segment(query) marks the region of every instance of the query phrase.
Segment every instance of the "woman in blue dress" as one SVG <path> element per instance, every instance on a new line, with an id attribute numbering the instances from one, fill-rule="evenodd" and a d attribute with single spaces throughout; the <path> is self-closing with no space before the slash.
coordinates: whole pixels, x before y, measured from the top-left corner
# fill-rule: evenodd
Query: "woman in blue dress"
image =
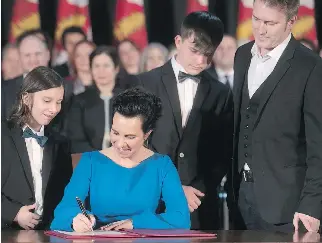
<path id="1" fill-rule="evenodd" d="M 190 216 L 188 206 L 176 168 L 170 158 L 166 155 L 155 153 L 145 146 L 162 112 L 161 100 L 156 96 L 140 88 L 135 88 L 123 92 L 117 96 L 113 102 L 113 120 L 110 135 L 111 147 L 98 151 L 84 153 L 81 158 L 65 191 L 64 196 L 54 213 L 55 217 L 51 225 L 51 230 L 60 230 L 82 232 L 87 232 L 105 225 L 104 229 L 177 229 L 190 229 Z M 82 214 L 75 197 L 79 197 L 83 201 L 89 196 L 90 208 L 87 212 L 90 220 Z M 164 213 L 156 214 L 160 199 L 165 202 L 166 209 Z"/>

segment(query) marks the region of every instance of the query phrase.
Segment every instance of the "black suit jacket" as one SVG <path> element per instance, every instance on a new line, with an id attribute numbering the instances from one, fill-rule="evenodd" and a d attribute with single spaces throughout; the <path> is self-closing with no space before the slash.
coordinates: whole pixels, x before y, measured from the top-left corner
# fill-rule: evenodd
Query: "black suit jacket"
<path id="1" fill-rule="evenodd" d="M 207 195 L 202 199 L 202 203 L 198 210 L 192 214 L 192 228 L 210 229 L 214 229 L 218 228 L 218 209 L 216 206 L 217 201 L 216 188 L 226 173 L 230 163 L 232 143 L 233 119 L 233 109 L 232 96 L 229 89 L 219 81 L 213 80 L 207 71 L 202 73 L 202 79 L 198 86 L 192 109 L 185 128 L 182 128 L 182 122 L 180 104 L 177 87 L 177 82 L 172 67 L 170 60 L 163 66 L 146 73 L 137 76 L 142 86 L 159 96 L 162 100 L 163 114 L 152 134 L 151 144 L 153 149 L 160 153 L 169 155 L 177 167 L 183 185 L 190 185 L 204 192 Z"/>
<path id="2" fill-rule="evenodd" d="M 20 90 L 23 80 L 23 75 L 18 77 L 4 82 L 2 83 L 1 108 L 2 106 L 1 115 L 1 119 L 4 120 L 8 119 L 11 114 L 12 110 L 17 98 L 17 95 Z M 73 95 L 73 83 L 64 80 L 64 101 L 62 106 L 62 110 L 60 112 L 54 119 L 49 126 L 55 130 L 63 135 L 66 135 L 66 122 L 65 118 L 70 106 Z"/>
<path id="3" fill-rule="evenodd" d="M 295 212 L 303 213 L 319 219 L 321 215 L 322 187 L 322 116 L 321 108 L 322 100 L 322 59 L 302 45 L 292 37 L 274 70 L 265 82 L 261 94 L 260 102 L 254 122 L 252 141 L 252 156 L 250 163 L 254 176 L 254 191 L 258 207 L 263 219 L 270 223 L 278 224 L 292 221 Z M 235 56 L 234 95 L 234 103 L 235 135 L 234 144 L 235 160 L 233 164 L 233 181 L 235 192 L 235 198 L 237 201 L 239 182 L 237 154 L 238 154 L 238 139 L 240 123 L 240 109 L 243 84 L 251 61 L 251 48 L 255 42 L 251 42 L 239 48 Z"/>
<path id="4" fill-rule="evenodd" d="M 91 86 L 82 93 L 74 97 L 67 119 L 68 126 L 67 130 L 67 134 L 71 142 L 71 153 L 81 153 L 90 151 L 101 150 L 104 136 L 105 128 L 105 118 L 104 101 L 100 97 L 99 91 L 95 86 Z M 110 117 L 110 125 L 112 122 L 112 98 L 110 101 Z M 114 95 L 116 95 L 121 91 L 116 88 L 113 91 Z"/>
<path id="5" fill-rule="evenodd" d="M 65 63 L 64 63 L 60 65 L 58 65 L 52 68 L 62 77 L 65 78 L 70 76 L 71 75 L 70 72 L 67 62 Z"/>
<path id="6" fill-rule="evenodd" d="M 1 148 L 2 152 L 1 173 L 1 228 L 21 228 L 13 220 L 21 207 L 27 205 L 32 205 L 35 201 L 34 188 L 30 162 L 24 138 L 22 138 L 22 128 L 13 127 L 7 122 L 2 122 Z M 53 218 L 53 212 L 55 208 L 61 200 L 64 192 L 65 187 L 68 183 L 72 172 L 72 165 L 68 142 L 59 135 L 50 133 L 47 128 L 46 133 L 48 140 L 44 147 L 42 167 L 42 172 L 44 204 L 42 223 L 38 227 L 38 229 L 47 228 Z"/>

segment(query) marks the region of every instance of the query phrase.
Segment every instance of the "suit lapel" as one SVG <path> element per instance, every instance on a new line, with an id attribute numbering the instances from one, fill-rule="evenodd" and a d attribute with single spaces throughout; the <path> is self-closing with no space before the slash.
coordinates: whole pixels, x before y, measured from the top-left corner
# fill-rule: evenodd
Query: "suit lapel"
<path id="1" fill-rule="evenodd" d="M 245 80 L 247 80 L 246 75 L 247 75 L 251 60 L 252 57 L 250 49 L 245 53 L 245 61 L 241 63 L 238 63 L 238 64 L 240 68 L 236 67 L 235 69 L 234 76 L 234 84 L 233 88 L 234 100 L 234 123 L 235 125 L 234 130 L 234 134 L 237 131 L 238 119 L 240 111 L 241 100 L 242 94 L 242 90 Z M 254 45 L 250 44 L 250 48 Z"/>
<path id="2" fill-rule="evenodd" d="M 174 118 L 177 130 L 179 137 L 183 136 L 182 135 L 182 119 L 181 112 L 180 103 L 177 85 L 176 80 L 173 69 L 171 63 L 171 61 L 168 61 L 164 66 L 162 70 L 162 81 L 164 85 L 171 105 Z"/>
<path id="3" fill-rule="evenodd" d="M 30 162 L 28 153 L 24 138 L 22 138 L 22 129 L 18 128 L 13 128 L 11 129 L 12 133 L 12 138 L 14 143 L 16 147 L 17 152 L 20 158 L 20 161 L 22 165 L 28 184 L 33 195 L 34 189 L 33 180 Z"/>
<path id="4" fill-rule="evenodd" d="M 254 120 L 254 129 L 255 129 L 258 123 L 264 108 L 270 97 L 275 89 L 277 85 L 280 81 L 289 68 L 290 66 L 289 60 L 293 57 L 295 49 L 296 43 L 297 43 L 293 37 L 292 37 L 289 43 L 284 52 L 280 58 L 273 71 L 268 77 L 265 81 L 264 84 L 263 90 L 261 92 L 261 96 L 259 106 L 257 112 L 257 114 Z"/>
<path id="5" fill-rule="evenodd" d="M 55 153 L 53 153 L 54 146 L 53 141 L 50 137 L 50 135 L 49 134 L 49 138 L 44 147 L 43 153 L 42 168 L 42 189 L 43 195 L 45 195 L 46 189 L 50 176 L 52 170 Z"/>
<path id="6" fill-rule="evenodd" d="M 193 127 L 195 121 L 198 116 L 199 114 L 200 116 L 200 109 L 205 99 L 208 95 L 210 90 L 210 86 L 209 82 L 211 82 L 203 75 L 201 82 L 198 85 L 192 108 L 187 121 L 186 126 L 183 132 L 183 135 L 187 133 L 188 135 L 189 133 L 189 132 Z"/>

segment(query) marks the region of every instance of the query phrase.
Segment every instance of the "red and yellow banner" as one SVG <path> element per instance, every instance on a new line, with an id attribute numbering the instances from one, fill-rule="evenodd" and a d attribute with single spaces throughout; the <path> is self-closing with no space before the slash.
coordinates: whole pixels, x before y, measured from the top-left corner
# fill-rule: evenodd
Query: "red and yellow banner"
<path id="1" fill-rule="evenodd" d="M 11 42 L 15 42 L 16 38 L 24 32 L 28 30 L 41 28 L 40 27 L 40 18 L 38 8 L 38 0 L 15 0 L 15 2 L 13 6 L 13 10 L 10 29 L 9 41 Z"/>
<path id="2" fill-rule="evenodd" d="M 147 44 L 147 34 L 145 21 L 144 6 L 143 0 L 117 0 L 116 9 L 116 13 L 114 29 L 114 36 L 117 41 L 121 41 L 125 39 L 129 39 L 133 41 L 137 44 L 139 48 L 143 49 Z"/>
<path id="3" fill-rule="evenodd" d="M 186 13 L 188 14 L 192 12 L 199 11 L 208 11 L 208 0 L 187 0 L 187 9 Z"/>
<path id="4" fill-rule="evenodd" d="M 316 43 L 317 43 L 316 27 L 315 23 L 314 6 L 314 0 L 300 0 L 300 5 L 297 22 L 294 24 L 292 32 L 295 38 L 299 39 L 304 38 L 311 40 Z M 252 12 L 253 0 L 239 0 L 239 12 L 237 34 L 237 39 L 240 41 L 246 41 L 253 40 L 252 29 Z"/>
<path id="5" fill-rule="evenodd" d="M 76 26 L 81 27 L 91 40 L 91 26 L 89 12 L 88 3 L 89 5 L 89 0 L 59 0 L 58 4 L 57 17 L 56 33 L 55 34 L 56 48 L 60 49 L 62 48 L 61 43 L 61 38 L 63 31 L 67 28 L 72 26 Z"/>

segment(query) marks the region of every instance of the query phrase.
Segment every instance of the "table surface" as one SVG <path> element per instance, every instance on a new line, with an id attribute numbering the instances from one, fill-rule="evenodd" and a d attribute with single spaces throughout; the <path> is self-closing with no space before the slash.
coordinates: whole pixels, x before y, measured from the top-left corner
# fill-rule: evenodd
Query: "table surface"
<path id="1" fill-rule="evenodd" d="M 18 231 L 10 230 L 1 230 L 1 242 L 31 242 L 35 243 L 52 242 L 65 242 L 82 243 L 89 242 L 130 243 L 193 243 L 202 242 L 206 243 L 217 242 L 322 242 L 322 239 L 319 234 L 315 233 L 297 233 L 291 234 L 275 232 L 257 231 L 211 231 L 218 234 L 216 239 L 212 238 L 152 238 L 120 239 L 113 239 L 77 240 L 68 240 L 46 235 L 45 236 L 44 231 L 30 231 L 22 230 Z"/>

